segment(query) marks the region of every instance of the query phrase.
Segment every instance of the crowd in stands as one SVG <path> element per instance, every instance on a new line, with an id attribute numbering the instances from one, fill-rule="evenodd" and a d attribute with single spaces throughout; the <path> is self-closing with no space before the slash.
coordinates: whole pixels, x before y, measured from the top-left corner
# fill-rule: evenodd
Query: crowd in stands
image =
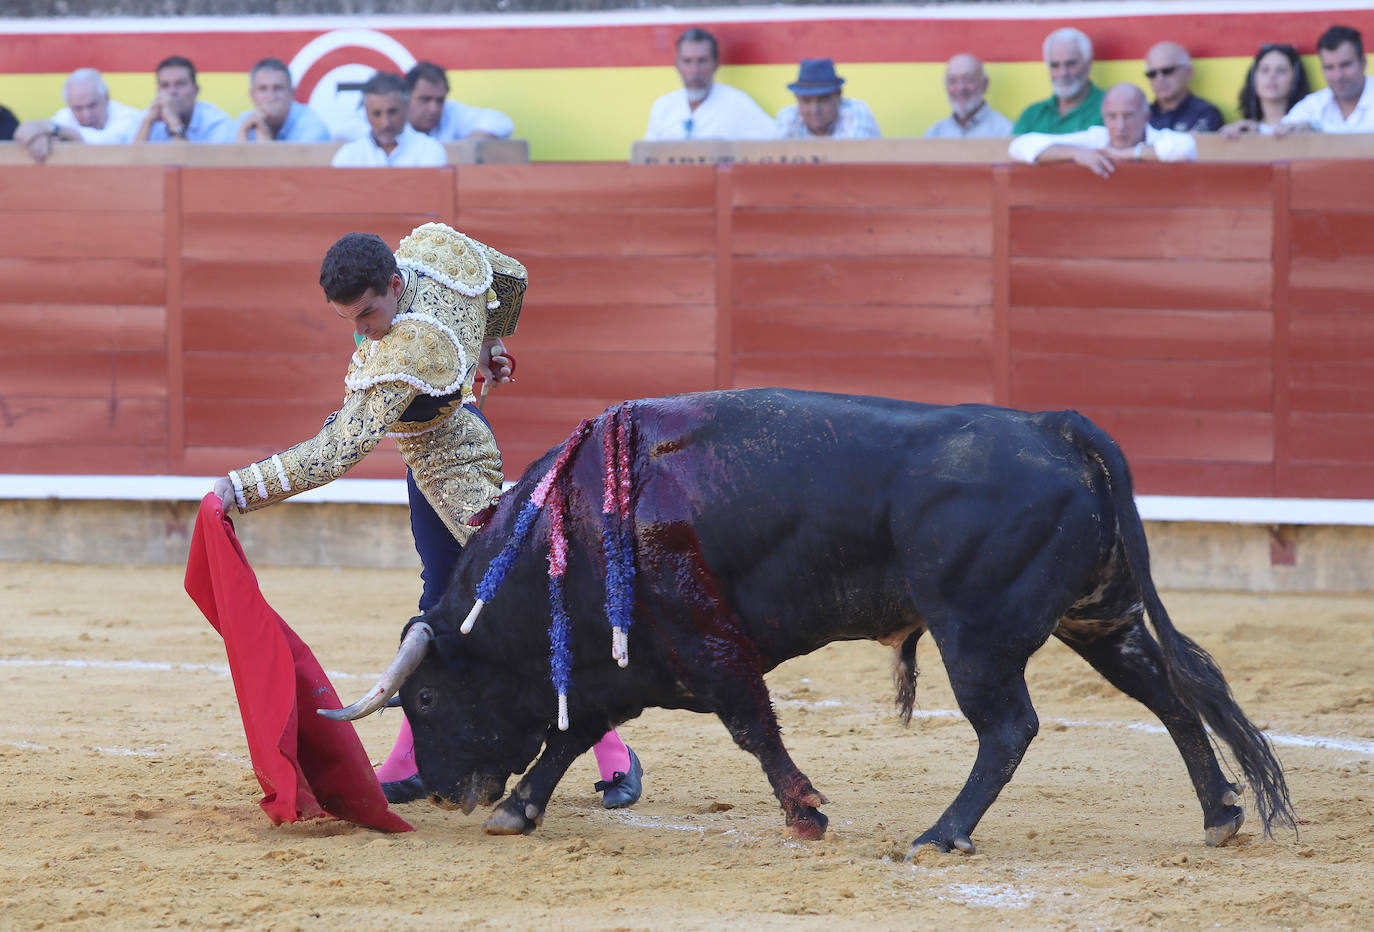
<path id="1" fill-rule="evenodd" d="M 1257 51 L 1239 95 L 1240 120 L 1224 125 L 1220 108 L 1192 93 L 1193 63 L 1186 47 L 1164 40 L 1148 49 L 1143 72 L 1155 99 L 1130 82 L 1103 89 L 1092 82 L 1093 44 L 1085 32 L 1067 27 L 1050 32 L 1041 46 L 1052 94 L 1026 107 L 1014 122 L 987 104 L 989 80 L 983 62 L 969 52 L 956 55 L 945 65 L 944 84 L 951 113 L 924 132 L 927 138 L 1012 137 L 1009 156 L 1029 164 L 1072 159 L 1105 176 L 1122 159 L 1173 161 L 1196 159 L 1195 133 L 1287 135 L 1308 132 L 1343 133 L 1374 132 L 1374 81 L 1369 81 L 1361 34 L 1339 24 L 1326 30 L 1315 44 L 1327 87 L 1313 93 L 1301 56 L 1291 44 L 1265 44 Z M 360 88 L 366 129 L 353 138 L 341 137 L 306 105 L 295 101 L 291 72 L 282 61 L 270 57 L 255 64 L 249 74 L 251 108 L 235 119 L 207 101 L 200 101 L 195 65 L 186 58 L 173 55 L 156 66 L 156 96 L 143 112 L 112 99 L 100 73 L 87 67 L 71 73 L 62 89 L 66 106 L 51 118 L 18 123 L 11 112 L 0 106 L 0 139 L 15 138 L 39 161 L 46 159 L 55 141 L 92 144 L 139 142 L 313 142 L 347 139 L 334 156 L 334 166 L 426 166 L 446 163 L 445 141 L 468 138 L 506 138 L 515 131 L 511 119 L 499 111 L 470 106 L 451 98 L 447 71 L 432 62 L 419 62 L 405 75 L 378 72 Z M 718 40 L 705 29 L 689 28 L 676 40 L 674 64 L 683 85 L 653 102 L 644 136 L 645 140 L 871 138 L 882 135 L 869 105 L 843 93 L 845 81 L 830 58 L 802 59 L 796 81 L 786 85 L 797 101 L 772 117 L 745 92 L 714 80 L 721 58 Z"/>
<path id="2" fill-rule="evenodd" d="M 145 111 L 113 100 L 99 70 L 80 68 L 67 78 L 62 89 L 66 106 L 51 118 L 18 122 L 10 111 L 0 106 L 0 139 L 12 139 L 25 146 L 36 161 L 45 161 L 55 140 L 91 144 L 115 144 L 139 142 L 236 143 L 290 142 L 307 143 L 342 140 L 309 106 L 295 100 L 295 86 L 288 66 L 278 58 L 263 58 L 249 71 L 249 95 L 253 107 L 234 118 L 210 102 L 200 100 L 196 66 L 185 57 L 172 56 L 159 63 L 154 72 L 157 93 Z M 505 114 L 447 99 L 450 85 L 444 68 L 429 62 L 419 62 L 405 75 L 378 72 L 362 87 L 362 108 L 368 130 L 339 148 L 332 164 L 347 166 L 442 166 L 448 159 L 441 142 L 467 138 L 506 138 L 514 132 L 513 122 Z"/>

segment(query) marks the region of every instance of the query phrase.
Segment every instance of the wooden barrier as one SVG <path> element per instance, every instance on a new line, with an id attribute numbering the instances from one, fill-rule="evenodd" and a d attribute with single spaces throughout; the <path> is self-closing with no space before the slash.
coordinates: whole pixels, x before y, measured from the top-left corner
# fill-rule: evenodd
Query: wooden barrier
<path id="1" fill-rule="evenodd" d="M 340 399 L 350 331 L 333 317 L 317 291 L 318 259 L 337 236 L 352 229 L 376 231 L 393 243 L 419 222 L 440 219 L 523 259 L 532 275 L 525 313 L 513 345 L 520 363 L 516 384 L 495 390 L 488 406 L 512 476 L 585 417 L 622 398 L 719 387 L 782 385 L 942 402 L 992 402 L 1028 408 L 1077 407 L 1114 433 L 1132 460 L 1142 493 L 1374 498 L 1374 273 L 1374 195 L 1364 182 L 1372 163 L 1347 159 L 1247 165 L 1125 165 L 1106 182 L 1071 164 L 1039 167 L 966 164 L 481 165 L 340 172 L 306 168 L 0 166 L 0 319 L 10 337 L 0 348 L 0 472 L 214 474 L 310 436 Z M 402 466 L 389 443 L 352 475 L 395 477 Z"/>
<path id="2" fill-rule="evenodd" d="M 997 163 L 1007 161 L 1010 137 L 943 139 L 890 137 L 875 139 L 840 139 L 637 141 L 631 145 L 632 164 L 674 165 L 739 163 L 764 164 L 867 163 L 915 162 L 920 163 Z M 1374 134 L 1298 134 L 1280 138 L 1259 135 L 1230 139 L 1214 133 L 1195 134 L 1200 162 L 1244 162 L 1265 163 L 1295 159 L 1374 158 Z"/>
<path id="3" fill-rule="evenodd" d="M 342 142 L 294 143 L 290 142 L 213 144 L 172 142 L 119 145 L 90 145 L 56 141 L 45 164 L 53 166 L 171 165 L 244 167 L 249 166 L 328 166 Z M 444 142 L 450 164 L 516 164 L 529 162 L 529 143 L 522 139 L 476 139 Z M 21 166 L 35 164 L 26 149 L 17 143 L 0 142 L 0 166 Z"/>

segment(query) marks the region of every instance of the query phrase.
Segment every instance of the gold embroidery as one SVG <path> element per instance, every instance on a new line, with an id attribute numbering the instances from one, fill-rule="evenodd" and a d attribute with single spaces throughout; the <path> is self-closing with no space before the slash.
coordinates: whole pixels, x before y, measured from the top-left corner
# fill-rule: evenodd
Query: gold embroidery
<path id="1" fill-rule="evenodd" d="M 291 484 L 291 493 L 283 491 L 270 456 L 257 464 L 263 475 L 268 494 L 266 498 L 261 497 L 251 466 L 238 471 L 249 512 L 270 505 L 310 488 L 314 488 L 340 477 L 374 448 L 417 394 L 416 390 L 403 383 L 384 383 L 365 390 L 350 393 L 341 408 L 329 417 L 317 435 L 278 454 Z"/>
<path id="2" fill-rule="evenodd" d="M 521 263 L 489 246 L 482 244 L 493 269 L 492 289 L 501 306 L 495 309 L 488 309 L 485 339 L 510 337 L 515 333 L 527 284 L 527 271 Z"/>
<path id="3" fill-rule="evenodd" d="M 464 407 L 438 430 L 415 437 L 397 437 L 397 444 L 420 489 L 461 545 L 466 543 L 476 529 L 467 525 L 466 521 L 483 508 L 500 492 L 503 477 L 500 455 L 491 432 L 479 415 Z"/>

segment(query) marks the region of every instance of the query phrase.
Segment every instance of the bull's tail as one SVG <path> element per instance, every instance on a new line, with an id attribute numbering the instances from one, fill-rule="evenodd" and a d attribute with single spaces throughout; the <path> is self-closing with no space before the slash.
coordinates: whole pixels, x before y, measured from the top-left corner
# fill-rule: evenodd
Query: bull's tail
<path id="1" fill-rule="evenodd" d="M 1169 682 L 1180 697 L 1230 749 L 1249 786 L 1266 836 L 1272 837 L 1274 826 L 1295 827 L 1295 818 L 1282 768 L 1266 735 L 1250 721 L 1237 704 L 1216 662 L 1205 649 L 1175 628 L 1158 595 L 1151 576 L 1146 536 L 1134 499 L 1132 478 L 1125 457 L 1109 435 L 1083 416 L 1072 414 L 1072 431 L 1082 449 L 1100 464 L 1116 514 L 1117 531 L 1129 564 L 1139 584 L 1146 611 L 1162 650 Z"/>

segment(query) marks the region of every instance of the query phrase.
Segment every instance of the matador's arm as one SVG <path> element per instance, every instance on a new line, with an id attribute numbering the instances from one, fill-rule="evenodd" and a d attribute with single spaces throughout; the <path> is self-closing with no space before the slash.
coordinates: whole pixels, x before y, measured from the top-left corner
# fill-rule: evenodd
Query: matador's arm
<path id="1" fill-rule="evenodd" d="M 397 421 L 417 394 L 417 389 L 404 382 L 384 382 L 348 393 L 341 408 L 329 417 L 317 435 L 273 456 L 229 473 L 237 506 L 243 512 L 252 511 L 283 500 L 308 489 L 323 485 L 341 476 L 375 447 Z"/>

